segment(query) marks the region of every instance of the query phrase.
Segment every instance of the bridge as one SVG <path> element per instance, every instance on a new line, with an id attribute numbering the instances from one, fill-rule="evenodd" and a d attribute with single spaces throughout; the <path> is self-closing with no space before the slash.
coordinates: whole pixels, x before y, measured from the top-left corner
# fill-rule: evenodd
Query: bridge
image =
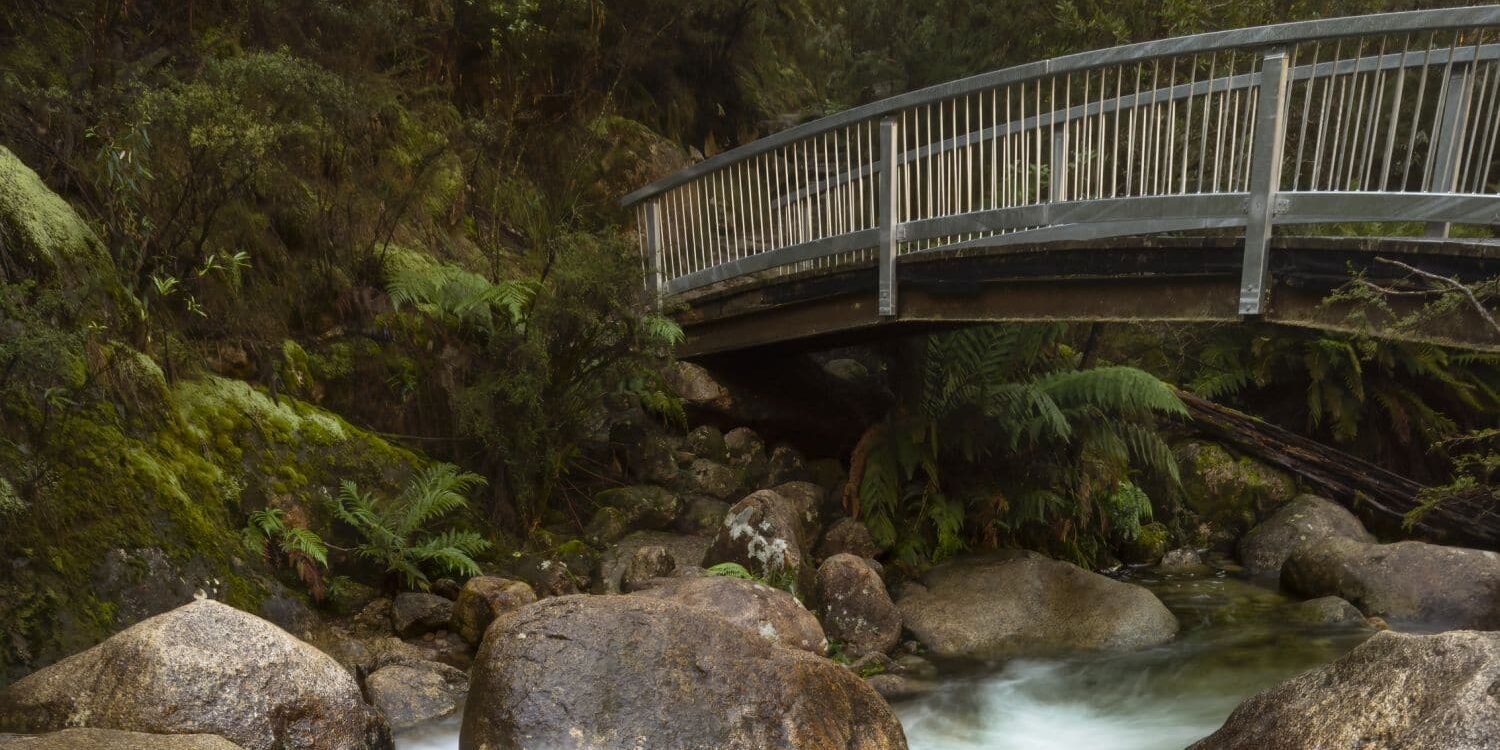
<path id="1" fill-rule="evenodd" d="M 1266 321 L 1341 330 L 1382 323 L 1327 297 L 1357 277 L 1382 293 L 1396 319 L 1460 285 L 1500 277 L 1500 159 L 1500 5 L 1308 21 L 1166 39 L 1049 59 L 925 88 L 802 124 L 710 158 L 626 196 L 621 203 L 634 208 L 648 285 L 685 328 L 685 356 L 982 321 L 1055 320 Z M 1500 332 L 1479 302 L 1398 335 L 1500 351 Z"/>

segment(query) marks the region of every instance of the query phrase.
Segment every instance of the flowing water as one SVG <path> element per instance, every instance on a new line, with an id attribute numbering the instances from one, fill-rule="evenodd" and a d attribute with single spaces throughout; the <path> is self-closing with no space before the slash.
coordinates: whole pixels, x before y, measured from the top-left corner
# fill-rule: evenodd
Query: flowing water
<path id="1" fill-rule="evenodd" d="M 1163 646 L 1134 652 L 1078 654 L 1046 658 L 1015 659 L 993 664 L 945 665 L 940 688 L 924 698 L 895 705 L 913 750 L 1179 750 L 1214 731 L 1240 701 L 1295 674 L 1337 658 L 1371 634 L 1367 629 L 1289 625 L 1282 610 L 1288 600 L 1273 591 L 1222 574 L 1177 577 L 1134 574 L 1128 579 L 1152 589 L 1182 621 L 1180 637 Z M 397 750 L 455 750 L 459 721 L 451 718 L 397 737 Z"/>

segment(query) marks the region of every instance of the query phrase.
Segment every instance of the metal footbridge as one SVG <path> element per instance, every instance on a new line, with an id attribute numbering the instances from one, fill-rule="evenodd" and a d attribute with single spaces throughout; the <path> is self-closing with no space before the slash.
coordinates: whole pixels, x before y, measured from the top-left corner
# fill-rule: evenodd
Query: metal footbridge
<path id="1" fill-rule="evenodd" d="M 1308 21 L 1166 39 L 1044 60 L 925 88 L 802 124 L 723 153 L 629 194 L 621 202 L 634 208 L 648 285 L 688 331 L 688 356 L 903 327 L 1029 319 L 1231 321 L 1251 318 L 1336 329 L 1381 323 L 1327 297 L 1356 278 L 1390 292 L 1392 317 L 1463 285 L 1500 276 L 1500 127 L 1500 5 Z M 1460 304 L 1445 318 L 1399 335 L 1500 350 L 1500 336 L 1482 309 Z"/>

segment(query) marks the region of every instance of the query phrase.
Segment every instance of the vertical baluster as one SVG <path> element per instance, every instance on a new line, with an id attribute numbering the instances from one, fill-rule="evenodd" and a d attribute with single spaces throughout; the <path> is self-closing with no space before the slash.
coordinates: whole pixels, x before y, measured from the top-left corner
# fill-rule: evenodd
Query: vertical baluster
<path id="1" fill-rule="evenodd" d="M 1429 31 L 1419 82 L 1416 102 L 1413 112 L 1412 124 L 1409 135 L 1403 169 L 1402 190 L 1407 190 L 1410 183 L 1410 172 L 1416 149 L 1416 140 L 1421 129 L 1420 125 L 1427 81 L 1430 74 L 1430 67 L 1435 34 Z"/>
<path id="2" fill-rule="evenodd" d="M 1298 191 L 1301 187 L 1301 177 L 1303 165 L 1303 157 L 1307 139 L 1307 129 L 1309 120 L 1310 108 L 1317 79 L 1317 69 L 1321 45 L 1317 42 L 1312 42 L 1313 50 L 1313 56 L 1310 68 L 1311 72 L 1304 87 L 1303 104 L 1299 129 L 1297 153 L 1295 161 L 1292 189 Z"/>
<path id="3" fill-rule="evenodd" d="M 1202 194 L 1207 164 L 1207 152 L 1209 129 L 1213 99 L 1213 90 L 1216 79 L 1218 53 L 1212 53 L 1207 89 L 1204 98 L 1198 160 L 1198 171 L 1195 192 Z"/>
<path id="4" fill-rule="evenodd" d="M 1396 74 L 1396 88 L 1393 98 L 1386 135 L 1384 152 L 1380 174 L 1380 183 L 1379 190 L 1383 192 L 1387 191 L 1397 135 L 1397 127 L 1399 122 L 1405 82 L 1408 74 L 1407 63 L 1411 39 L 1409 34 L 1403 38 L 1401 53 Z"/>
<path id="5" fill-rule="evenodd" d="M 878 242 L 879 264 L 879 315 L 886 317 L 895 316 L 897 311 L 896 249 L 897 235 L 895 220 L 896 212 L 896 175 L 897 133 L 895 120 L 887 118 L 881 121 L 881 144 L 878 218 L 879 222 Z"/>

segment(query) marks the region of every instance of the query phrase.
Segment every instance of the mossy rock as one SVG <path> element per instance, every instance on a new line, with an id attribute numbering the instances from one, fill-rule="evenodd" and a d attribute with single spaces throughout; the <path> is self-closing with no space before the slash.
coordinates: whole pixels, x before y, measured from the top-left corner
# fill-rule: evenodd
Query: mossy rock
<path id="1" fill-rule="evenodd" d="M 147 560 L 167 578 L 189 577 L 188 586 L 253 613 L 274 583 L 260 561 L 245 551 L 239 539 L 248 511 L 282 495 L 310 509 L 321 509 L 341 479 L 354 479 L 363 488 L 394 491 L 424 460 L 307 403 L 285 398 L 275 400 L 242 381 L 213 377 L 181 381 L 168 389 L 142 361 L 132 360 L 138 367 L 143 405 L 128 407 L 106 400 L 78 404 L 54 420 L 40 458 L 53 469 L 26 513 L 8 521 L 1 547 L 15 574 L 0 581 L 0 682 L 90 645 L 150 613 L 135 605 L 151 598 L 130 587 L 133 602 L 101 599 L 94 588 L 102 561 L 124 555 L 115 577 L 126 580 L 131 559 Z M 314 528 L 328 535 L 327 518 L 313 517 Z"/>
<path id="2" fill-rule="evenodd" d="M 10 151 L 0 145 L 0 245 L 5 248 L 7 262 L 19 265 L 19 270 L 44 283 L 65 287 L 76 300 L 116 307 L 121 312 L 135 310 L 136 303 L 123 288 L 111 260 L 101 242 L 87 224 L 65 200 L 49 189 L 37 174 Z"/>
<path id="3" fill-rule="evenodd" d="M 1236 456 L 1222 446 L 1212 443 L 1193 441 L 1178 446 L 1175 451 L 1181 471 L 1184 503 L 1193 513 L 1213 525 L 1216 536 L 1224 537 L 1218 541 L 1237 538 L 1259 521 L 1296 496 L 1297 486 L 1291 476 L 1248 457 Z"/>
<path id="4" fill-rule="evenodd" d="M 1162 559 L 1169 547 L 1169 531 L 1163 523 L 1153 522 L 1143 526 L 1135 538 L 1122 544 L 1119 551 L 1120 557 L 1124 562 L 1134 564 L 1154 564 Z"/>

